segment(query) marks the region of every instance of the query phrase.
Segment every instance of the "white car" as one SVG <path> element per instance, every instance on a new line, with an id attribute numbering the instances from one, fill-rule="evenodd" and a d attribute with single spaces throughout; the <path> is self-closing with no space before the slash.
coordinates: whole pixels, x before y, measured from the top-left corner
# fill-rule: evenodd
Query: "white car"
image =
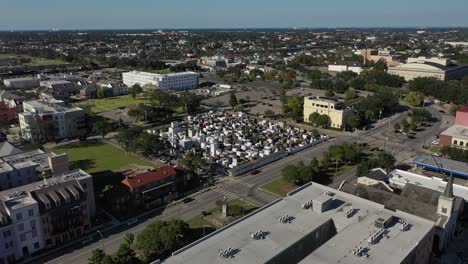
<path id="1" fill-rule="evenodd" d="M 139 221 L 138 220 L 137 218 L 132 218 L 134 219 L 130 219 L 127 223 L 128 226 L 135 224 Z"/>

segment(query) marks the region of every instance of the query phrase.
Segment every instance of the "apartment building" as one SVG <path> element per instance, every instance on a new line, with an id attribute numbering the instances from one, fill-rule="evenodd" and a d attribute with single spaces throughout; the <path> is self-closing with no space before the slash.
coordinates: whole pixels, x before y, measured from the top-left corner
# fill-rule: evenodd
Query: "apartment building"
<path id="1" fill-rule="evenodd" d="M 85 111 L 80 108 L 68 108 L 63 106 L 58 102 L 52 102 L 35 100 L 33 101 L 28 101 L 23 103 L 23 108 L 24 112 L 18 114 L 19 121 L 23 139 L 24 139 L 32 143 L 38 143 L 45 142 L 57 139 L 74 138 L 80 137 L 86 135 L 86 122 Z"/>
<path id="2" fill-rule="evenodd" d="M 314 96 L 304 97 L 304 122 L 309 122 L 309 116 L 313 113 L 317 113 L 322 115 L 326 115 L 330 117 L 331 127 L 341 129 L 345 125 L 346 119 L 348 116 L 352 115 L 353 111 L 351 108 L 347 108 L 343 103 L 337 100 L 332 98 Z"/>
<path id="3" fill-rule="evenodd" d="M 22 89 L 38 87 L 40 83 L 40 80 L 35 78 L 29 77 L 24 77 L 20 78 L 8 79 L 3 80 L 3 82 L 6 87 L 13 88 Z"/>
<path id="4" fill-rule="evenodd" d="M 33 150 L 12 155 L 5 156 L 0 158 L 0 191 L 18 187 L 27 184 L 35 182 L 44 177 L 49 177 L 54 175 L 58 175 L 64 172 L 68 171 L 68 159 L 66 154 L 62 154 L 58 155 L 52 152 L 45 152 L 39 149 Z"/>
<path id="5" fill-rule="evenodd" d="M 336 61 L 338 62 L 334 62 L 328 65 L 328 71 L 337 72 L 351 71 L 356 73 L 359 74 L 361 73 L 362 69 L 361 65 L 359 62 L 355 61 L 356 62 L 342 61 Z"/>
<path id="6" fill-rule="evenodd" d="M 127 72 L 122 74 L 123 83 L 129 87 L 131 87 L 136 84 L 143 86 L 149 84 L 153 85 L 162 90 L 185 90 L 194 89 L 198 87 L 199 77 L 198 73 L 192 72 L 183 72 L 167 74 L 157 74 L 145 72 L 135 71 Z"/>
<path id="7" fill-rule="evenodd" d="M 0 235 L 5 244 L 0 246 L 0 263 L 13 263 L 27 258 L 36 252 L 54 247 L 81 237 L 90 230 L 91 220 L 96 214 L 92 176 L 81 170 L 70 171 L 50 179 L 26 185 L 0 192 Z"/>

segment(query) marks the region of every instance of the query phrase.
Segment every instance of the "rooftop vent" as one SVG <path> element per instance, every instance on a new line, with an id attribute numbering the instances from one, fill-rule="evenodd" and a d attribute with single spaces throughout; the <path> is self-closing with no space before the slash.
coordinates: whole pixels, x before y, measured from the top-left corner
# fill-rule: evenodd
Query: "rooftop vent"
<path id="1" fill-rule="evenodd" d="M 371 235 L 368 239 L 368 243 L 372 244 L 376 244 L 383 238 L 384 234 L 385 236 L 388 232 L 389 231 L 383 228 L 380 228 L 380 229 L 372 234 Z"/>
<path id="2" fill-rule="evenodd" d="M 358 209 L 352 207 L 345 212 L 347 218 L 351 218 L 353 216 L 357 213 Z"/>
<path id="3" fill-rule="evenodd" d="M 409 230 L 410 229 L 412 225 L 408 223 L 404 222 L 406 221 L 401 221 L 400 230 L 404 232 Z"/>
<path id="4" fill-rule="evenodd" d="M 291 223 L 295 218 L 294 216 L 286 215 L 281 217 L 280 216 L 279 221 L 281 223 Z"/>
<path id="5" fill-rule="evenodd" d="M 369 257 L 369 254 L 367 252 L 370 250 L 368 249 L 370 248 L 366 247 L 359 246 L 359 247 L 355 249 L 352 251 L 353 255 L 360 257 L 366 256 L 364 257 Z"/>
<path id="6" fill-rule="evenodd" d="M 233 258 L 234 256 L 238 251 L 237 249 L 234 249 L 230 247 L 226 249 L 219 252 L 219 256 L 225 258 Z"/>
<path id="7" fill-rule="evenodd" d="M 313 202 L 312 200 L 307 202 L 303 204 L 302 203 L 302 208 L 305 209 L 311 209 L 313 206 Z"/>
<path id="8" fill-rule="evenodd" d="M 252 233 L 251 234 L 251 238 L 256 240 L 265 239 L 265 237 L 270 233 L 268 232 L 263 230 L 259 230 L 259 231 Z"/>

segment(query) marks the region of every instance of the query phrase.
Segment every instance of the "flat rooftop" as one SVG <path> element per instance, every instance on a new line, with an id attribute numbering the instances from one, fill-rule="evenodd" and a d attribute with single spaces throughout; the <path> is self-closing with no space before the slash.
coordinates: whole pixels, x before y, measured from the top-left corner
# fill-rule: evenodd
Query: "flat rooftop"
<path id="1" fill-rule="evenodd" d="M 435 157 L 428 155 L 423 155 L 414 159 L 411 163 L 421 167 L 433 170 L 447 173 L 451 173 L 456 176 L 460 176 L 468 179 L 468 164 L 464 162 L 457 161 L 441 157 Z"/>
<path id="2" fill-rule="evenodd" d="M 441 135 L 445 135 L 457 138 L 466 139 L 468 139 L 468 128 L 465 126 L 457 125 L 453 125 L 441 133 Z"/>
<path id="3" fill-rule="evenodd" d="M 412 184 L 437 191 L 443 193 L 447 184 L 446 180 L 436 177 L 429 177 L 410 172 L 397 169 L 389 173 L 387 177 L 390 181 L 403 186 L 409 183 Z M 462 198 L 466 201 L 468 201 L 468 187 L 460 185 L 453 183 L 453 192 L 455 196 Z"/>
<path id="4" fill-rule="evenodd" d="M 31 101 L 24 102 L 24 104 L 26 104 L 30 105 L 36 109 L 38 113 L 53 112 L 51 113 L 60 112 L 64 112 L 81 111 L 82 109 L 77 107 L 71 108 L 65 107 L 57 104 L 53 102 L 34 100 Z"/>
<path id="5" fill-rule="evenodd" d="M 399 211 L 394 212 L 386 209 L 382 205 L 315 183 L 311 183 L 292 193 L 286 197 L 278 200 L 227 226 L 175 252 L 163 263 L 265 263 L 283 255 L 289 255 L 295 246 L 303 255 L 296 261 L 290 260 L 290 263 L 297 263 L 302 257 L 304 263 L 347 263 L 398 263 L 405 258 L 434 227 L 434 222 Z M 373 224 L 378 218 L 386 219 L 393 216 L 395 220 L 399 219 L 411 224 L 411 229 L 407 231 L 400 231 L 400 224 L 396 223 L 388 228 L 390 235 L 389 239 L 384 237 L 378 244 L 368 245 L 367 240 L 377 229 Z M 370 248 L 369 257 L 358 257 L 352 254 L 353 250 L 365 243 Z M 268 232 L 263 239 L 256 240 L 251 238 L 251 234 L 260 230 Z M 229 258 L 220 257 L 219 253 L 228 248 L 234 249 L 235 253 Z M 316 203 L 323 205 L 327 204 L 326 209 L 321 212 L 315 210 Z M 287 215 L 294 217 L 287 223 L 283 223 L 278 220 Z M 324 234 L 318 230 L 327 230 L 327 226 L 333 227 L 333 233 Z M 312 202 L 314 209 L 304 209 L 302 205 Z M 351 209 L 355 210 L 351 217 L 347 217 L 347 212 Z M 298 242 L 308 245 L 309 249 L 298 246 Z M 316 244 L 317 249 L 313 248 L 312 244 Z"/>

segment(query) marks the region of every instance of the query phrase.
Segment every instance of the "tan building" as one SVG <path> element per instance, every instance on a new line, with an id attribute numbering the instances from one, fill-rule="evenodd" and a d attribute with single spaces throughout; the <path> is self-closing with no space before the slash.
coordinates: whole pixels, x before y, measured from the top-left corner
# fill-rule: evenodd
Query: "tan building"
<path id="1" fill-rule="evenodd" d="M 462 64 L 455 61 L 452 61 L 446 58 L 431 58 L 419 57 L 417 58 L 409 58 L 406 64 L 401 64 L 397 66 L 391 67 L 388 68 L 388 73 L 401 76 L 407 81 L 409 81 L 419 77 L 433 77 L 445 81 L 457 79 L 461 79 L 468 74 L 468 65 Z"/>
<path id="2" fill-rule="evenodd" d="M 344 104 L 335 99 L 331 98 L 314 96 L 304 97 L 304 122 L 309 122 L 309 116 L 313 113 L 317 113 L 323 115 L 329 115 L 331 122 L 331 127 L 341 129 L 344 125 L 347 117 L 351 115 L 354 111 L 350 108 L 346 108 Z"/>

